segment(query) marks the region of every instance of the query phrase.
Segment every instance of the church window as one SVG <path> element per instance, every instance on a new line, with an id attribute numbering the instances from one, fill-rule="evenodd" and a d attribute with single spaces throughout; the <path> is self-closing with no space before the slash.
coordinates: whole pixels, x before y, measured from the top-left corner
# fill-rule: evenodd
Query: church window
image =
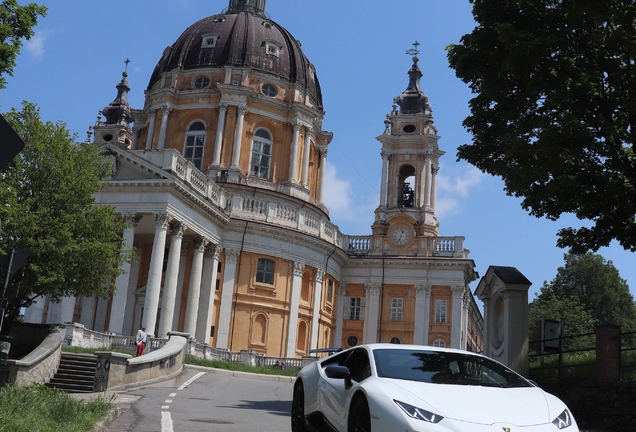
<path id="1" fill-rule="evenodd" d="M 273 285 L 274 279 L 274 271 L 275 265 L 274 261 L 267 259 L 259 258 L 257 263 L 256 282 L 268 284 Z"/>
<path id="2" fill-rule="evenodd" d="M 390 343 L 393 344 L 401 344 L 401 342 L 399 338 L 397 337 L 393 337 L 392 339 L 391 337 Z"/>
<path id="3" fill-rule="evenodd" d="M 183 153 L 184 158 L 192 162 L 199 171 L 202 167 L 203 155 L 206 134 L 204 122 L 198 121 L 194 121 L 187 129 Z"/>
<path id="4" fill-rule="evenodd" d="M 270 84 L 264 84 L 262 87 L 262 92 L 265 96 L 272 97 L 272 98 L 277 96 L 278 92 L 278 91 L 275 86 L 274 86 Z"/>
<path id="5" fill-rule="evenodd" d="M 363 315 L 364 307 L 364 298 L 358 297 L 345 297 L 345 319 L 354 320 L 360 320 Z"/>
<path id="6" fill-rule="evenodd" d="M 441 339 L 436 339 L 433 344 L 434 347 L 439 347 L 443 348 L 447 345 L 445 345 L 445 341 Z"/>
<path id="7" fill-rule="evenodd" d="M 216 42 L 218 38 L 218 36 L 214 35 L 208 35 L 203 37 L 202 42 L 202 48 L 213 48 L 216 44 Z"/>
<path id="8" fill-rule="evenodd" d="M 198 89 L 202 89 L 208 87 L 210 83 L 210 79 L 207 77 L 197 77 L 193 83 L 194 87 Z"/>
<path id="9" fill-rule="evenodd" d="M 445 300 L 436 300 L 435 305 L 435 323 L 446 323 L 447 307 L 447 301 Z"/>
<path id="10" fill-rule="evenodd" d="M 272 141 L 270 133 L 266 130 L 261 128 L 255 131 L 253 140 L 250 174 L 257 177 L 268 179 L 269 177 L 270 162 L 271 156 Z"/>
<path id="11" fill-rule="evenodd" d="M 266 54 L 271 55 L 278 57 L 281 49 L 282 47 L 276 43 L 271 41 L 265 41 L 264 43 Z"/>
<path id="12" fill-rule="evenodd" d="M 391 321 L 394 322 L 401 322 L 403 319 L 403 298 L 392 298 L 391 301 Z"/>
<path id="13" fill-rule="evenodd" d="M 347 339 L 347 345 L 350 347 L 356 346 L 358 343 L 358 338 L 355 336 L 349 336 Z"/>
<path id="14" fill-rule="evenodd" d="M 409 125 L 405 125 L 402 130 L 403 130 L 404 133 L 411 134 L 416 131 L 416 127 L 414 125 L 410 124 Z"/>
<path id="15" fill-rule="evenodd" d="M 333 281 L 331 280 L 328 281 L 327 296 L 327 302 L 331 303 L 332 302 L 333 290 Z"/>

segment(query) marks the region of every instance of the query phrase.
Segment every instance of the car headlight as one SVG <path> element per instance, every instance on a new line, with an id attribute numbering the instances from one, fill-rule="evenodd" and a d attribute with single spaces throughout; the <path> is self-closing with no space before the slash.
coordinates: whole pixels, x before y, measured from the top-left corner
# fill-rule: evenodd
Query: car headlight
<path id="1" fill-rule="evenodd" d="M 394 401 L 409 417 L 420 420 L 432 423 L 436 423 L 440 422 L 444 417 L 439 415 L 428 411 L 400 401 L 394 399 Z"/>
<path id="2" fill-rule="evenodd" d="M 568 410 L 566 408 L 552 423 L 559 429 L 564 429 L 572 425 L 572 417 Z"/>

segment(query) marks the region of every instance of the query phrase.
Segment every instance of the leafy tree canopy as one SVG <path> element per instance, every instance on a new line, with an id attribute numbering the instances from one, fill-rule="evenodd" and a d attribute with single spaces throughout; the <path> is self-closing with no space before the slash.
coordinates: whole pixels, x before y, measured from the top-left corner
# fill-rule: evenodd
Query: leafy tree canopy
<path id="1" fill-rule="evenodd" d="M 25 6 L 18 5 L 17 0 L 3 0 L 0 6 L 0 89 L 6 88 L 6 79 L 1 75 L 8 74 L 12 76 L 13 69 L 16 65 L 15 61 L 20 51 L 22 44 L 22 39 L 30 40 L 34 33 L 32 28 L 36 26 L 38 15 L 42 16 L 46 15 L 47 8 L 34 3 L 30 3 Z"/>
<path id="2" fill-rule="evenodd" d="M 124 228 L 123 222 L 115 217 L 114 207 L 98 205 L 92 195 L 103 186 L 102 181 L 109 177 L 113 170 L 94 146 L 74 143 L 76 136 L 71 136 L 64 123 L 42 122 L 38 107 L 25 101 L 21 111 L 14 109 L 4 116 L 25 143 L 25 148 L 0 175 L 0 215 L 3 230 L 0 234 L 0 247 L 6 250 L 11 248 L 28 249 L 32 253 L 13 281 L 19 288 L 19 296 L 11 302 L 10 313 L 15 317 L 21 307 L 29 305 L 36 296 L 49 295 L 55 301 L 64 296 L 107 296 L 114 292 L 114 279 L 120 272 L 119 268 L 122 261 L 131 259 L 131 251 L 122 251 L 122 241 L 119 234 Z"/>
<path id="3" fill-rule="evenodd" d="M 522 207 L 532 215 L 555 220 L 563 213 L 574 213 L 579 219 L 589 221 L 589 227 L 561 229 L 557 245 L 580 253 L 606 246 L 615 238 L 625 249 L 636 251 L 636 161 L 633 150 L 636 134 L 636 1 L 610 0 L 471 0 L 477 27 L 448 48 L 448 59 L 457 76 L 468 84 L 475 96 L 469 102 L 471 114 L 462 123 L 474 137 L 472 143 L 461 145 L 458 150 L 458 160 L 465 160 L 485 172 L 503 177 L 506 194 L 522 198 Z"/>
<path id="4" fill-rule="evenodd" d="M 564 320 L 567 334 L 576 334 L 592 332 L 595 324 L 620 324 L 624 332 L 636 330 L 636 304 L 627 284 L 613 264 L 597 254 L 589 253 L 578 255 L 570 253 L 564 255 L 565 265 L 558 268 L 556 277 L 549 283 L 545 282 L 536 298 L 529 305 L 529 326 L 533 326 L 540 318 Z"/>

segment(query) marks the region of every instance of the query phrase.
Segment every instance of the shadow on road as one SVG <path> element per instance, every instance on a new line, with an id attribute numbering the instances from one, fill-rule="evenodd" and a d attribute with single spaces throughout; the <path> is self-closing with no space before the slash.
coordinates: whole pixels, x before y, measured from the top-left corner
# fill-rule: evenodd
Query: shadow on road
<path id="1" fill-rule="evenodd" d="M 243 400 L 240 404 L 229 406 L 217 406 L 220 408 L 231 408 L 238 409 L 257 410 L 266 411 L 271 414 L 276 415 L 285 416 L 289 416 L 291 411 L 291 401 L 251 401 Z"/>

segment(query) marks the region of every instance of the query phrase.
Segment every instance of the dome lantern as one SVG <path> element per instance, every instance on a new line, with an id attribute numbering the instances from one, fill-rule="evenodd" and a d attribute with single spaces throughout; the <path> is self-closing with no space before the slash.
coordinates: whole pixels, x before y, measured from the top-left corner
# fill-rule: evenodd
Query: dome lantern
<path id="1" fill-rule="evenodd" d="M 265 6 L 266 0 L 230 0 L 228 9 L 228 13 L 236 13 L 244 11 L 261 16 L 265 16 Z"/>

